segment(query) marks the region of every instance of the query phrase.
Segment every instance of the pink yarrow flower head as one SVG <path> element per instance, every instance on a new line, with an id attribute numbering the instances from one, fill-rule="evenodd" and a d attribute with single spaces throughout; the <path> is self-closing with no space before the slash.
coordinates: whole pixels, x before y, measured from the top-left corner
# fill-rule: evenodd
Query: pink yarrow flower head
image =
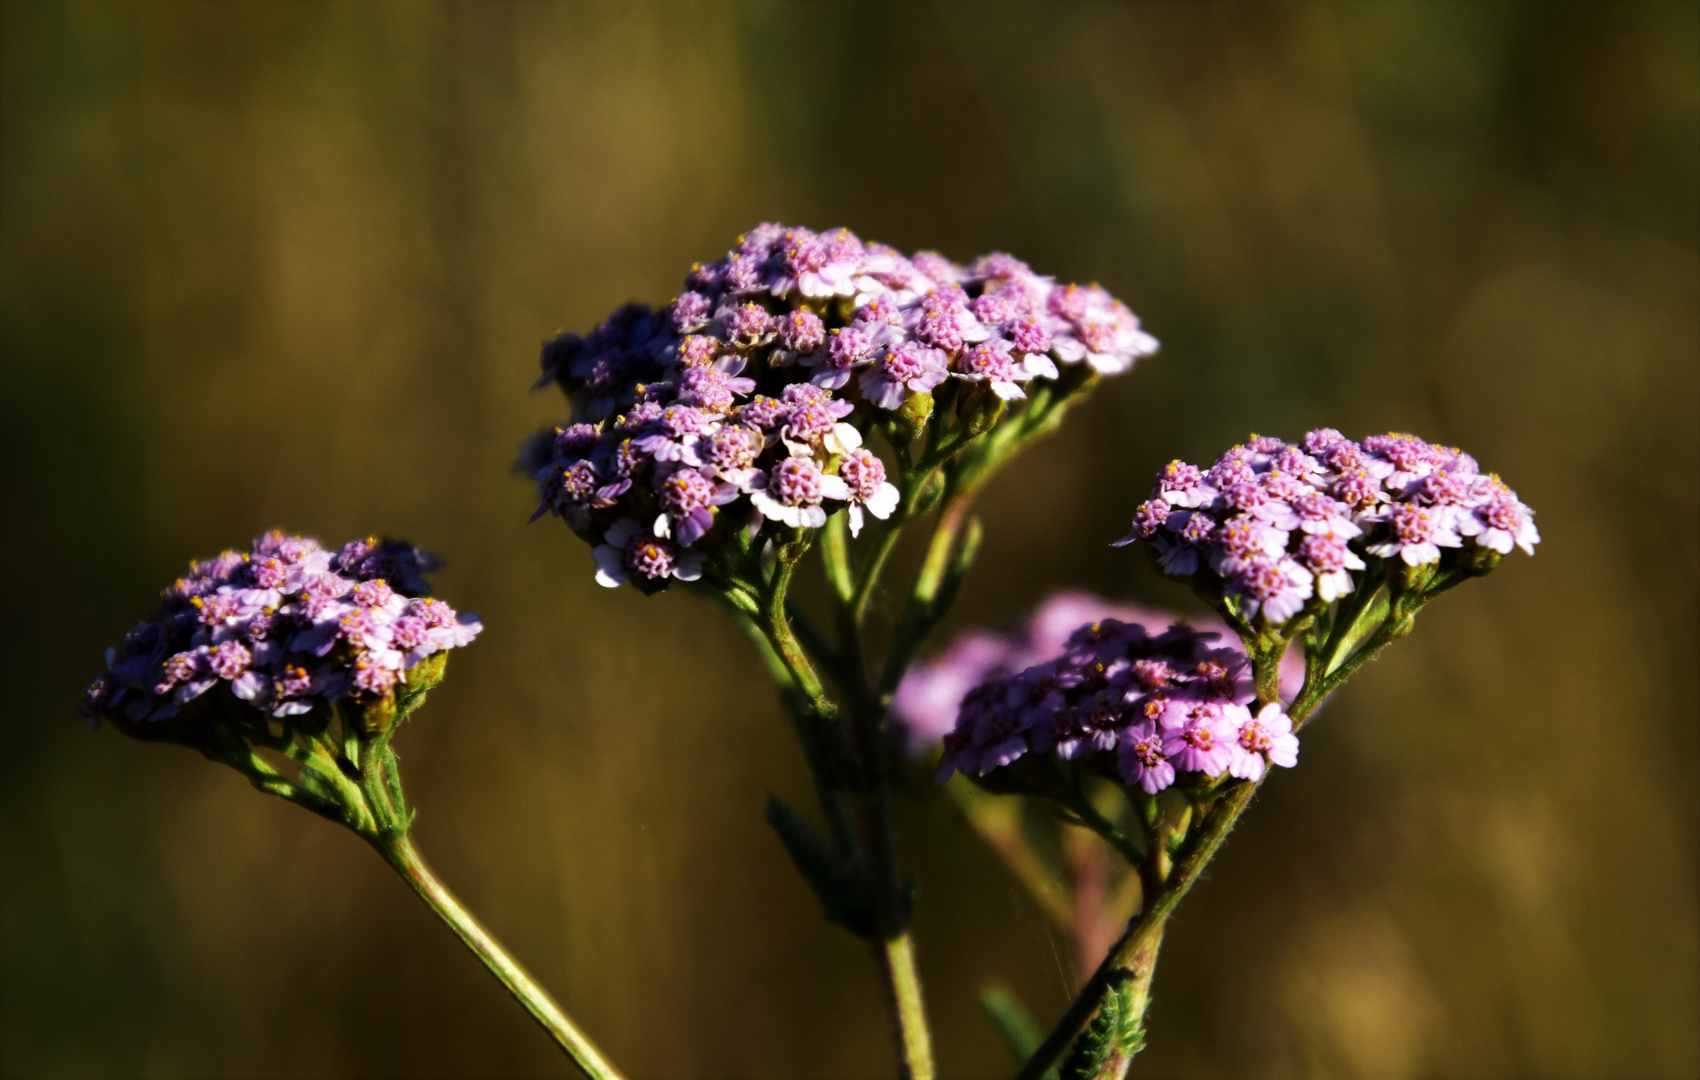
<path id="1" fill-rule="evenodd" d="M 1314 575 L 1296 560 L 1282 555 L 1278 558 L 1253 561 L 1242 564 L 1228 580 L 1229 593 L 1240 598 L 1242 612 L 1249 618 L 1261 614 L 1270 625 L 1284 624 L 1303 610 L 1304 604 L 1314 593 Z"/>
<path id="2" fill-rule="evenodd" d="M 1132 530 L 1115 544 L 1143 543 L 1163 574 L 1185 579 L 1208 598 L 1228 597 L 1243 616 L 1274 627 L 1388 580 L 1390 562 L 1402 567 L 1392 585 L 1403 589 L 1426 574 L 1482 573 L 1516 545 L 1531 554 L 1539 540 L 1531 511 L 1496 477 L 1482 475 L 1471 455 L 1409 435 L 1391 434 L 1354 442 L 1332 429 L 1317 429 L 1293 445 L 1271 437 L 1257 437 L 1224 453 L 1207 471 L 1182 461 L 1172 462 L 1157 475 L 1150 498 L 1136 507 Z"/>
<path id="3" fill-rule="evenodd" d="M 441 561 L 405 542 L 375 538 L 352 541 L 334 554 L 312 539 L 273 531 L 258 538 L 248 550 L 193 564 L 188 575 L 164 591 L 160 608 L 107 653 L 106 672 L 90 686 L 81 712 L 139 737 L 196 743 L 208 736 L 207 720 L 219 725 L 249 714 L 267 720 L 286 720 L 348 700 L 361 707 L 389 696 L 427 658 L 470 643 L 482 628 L 475 615 L 459 615 L 445 603 L 425 596 L 430 589 L 422 576 Z M 432 606 L 434 632 L 406 651 L 396 648 L 397 626 L 420 604 Z"/>
<path id="4" fill-rule="evenodd" d="M 937 717 L 951 698 L 959 702 L 953 727 L 944 735 L 939 779 L 957 772 L 981 780 L 1031 755 L 1084 765 L 1097 760 L 1094 771 L 1113 771 L 1128 785 L 1154 795 L 1192 773 L 1214 778 L 1230 770 L 1252 746 L 1270 763 L 1292 764 L 1297 744 L 1278 704 L 1257 714 L 1262 727 L 1250 728 L 1254 696 L 1243 652 L 1213 645 L 1220 633 L 1164 623 L 1147 615 L 1144 623 L 1099 618 L 1034 651 L 1034 639 L 999 638 L 979 632 L 964 637 L 938 660 L 912 671 L 893 700 L 892 716 L 904 727 L 912 754 L 928 744 L 924 733 L 940 730 Z M 1073 595 L 1052 600 L 1046 620 L 1078 611 L 1089 598 Z M 1302 662 L 1283 667 L 1283 691 L 1296 694 L 1302 676 Z"/>
<path id="5" fill-rule="evenodd" d="M 899 335 L 888 323 L 876 322 L 854 324 L 834 329 L 829 334 L 825 347 L 804 360 L 805 364 L 817 369 L 811 381 L 818 386 L 835 390 L 844 386 L 850 381 L 853 371 L 871 364 Z"/>
<path id="6" fill-rule="evenodd" d="M 662 511 L 656 518 L 653 528 L 657 537 L 675 537 L 680 545 L 689 548 L 713 526 L 716 508 L 736 499 L 740 493 L 735 485 L 717 481 L 712 467 L 683 467 L 675 469 L 659 481 L 657 499 Z"/>
<path id="7" fill-rule="evenodd" d="M 1533 511 L 1517 499 L 1516 495 L 1497 480 L 1490 480 L 1479 494 L 1472 493 L 1468 516 L 1461 517 L 1456 528 L 1461 534 L 1471 537 L 1482 547 L 1502 555 L 1509 554 L 1515 545 L 1530 555 L 1540 538 L 1533 522 Z"/>
<path id="8" fill-rule="evenodd" d="M 1010 255 L 994 252 L 963 267 L 934 252 L 907 255 L 839 228 L 820 232 L 766 222 L 746 232 L 723 257 L 691 267 L 677 296 L 662 307 L 626 304 L 587 333 L 563 333 L 543 345 L 539 384 L 560 387 L 572 412 L 566 423 L 527 442 L 518 468 L 536 483 L 540 495 L 534 520 L 555 516 L 592 547 L 634 548 L 604 541 L 621 520 L 636 520 L 644 537 L 665 542 L 642 566 L 662 567 L 667 552 L 698 551 L 711 558 L 739 532 L 711 526 L 723 513 L 769 534 L 844 508 L 852 524 L 888 506 L 884 477 L 863 493 L 849 478 L 875 471 L 845 463 L 875 437 L 892 441 L 925 428 L 949 439 L 952 425 L 1017 423 L 1027 410 L 1050 406 L 1027 400 L 1038 383 L 1056 383 L 1065 396 L 1091 385 L 1083 363 L 1102 375 L 1120 371 L 1156 347 L 1127 308 L 1099 288 L 1061 286 Z M 676 575 L 652 576 L 627 567 L 623 579 L 653 589 Z M 1012 405 L 988 410 L 976 383 Z M 603 578 L 618 577 L 606 553 L 597 568 Z M 280 567 L 269 578 L 303 575 Z M 826 476 L 818 500 L 810 483 Z"/>
<path id="9" fill-rule="evenodd" d="M 969 629 L 932 659 L 913 664 L 900 684 L 891 706 L 892 727 L 908 753 L 919 756 L 956 725 L 957 707 L 970 687 L 1059 657 L 1083 624 L 1102 627 L 1140 626 L 1144 641 L 1157 641 L 1181 622 L 1173 613 L 1108 600 L 1085 592 L 1065 591 L 1051 595 L 1018 624 L 1004 632 Z M 1153 650 L 1129 660 L 1116 677 L 1126 690 L 1183 694 L 1193 687 L 1237 700 L 1248 699 L 1254 692 L 1240 642 L 1221 621 L 1209 617 L 1188 622 L 1198 641 L 1192 650 Z M 1304 665 L 1296 649 L 1282 659 L 1280 689 L 1284 700 L 1294 700 L 1303 682 Z M 1113 663 L 1123 640 L 1120 628 L 1100 636 L 1099 644 Z"/>
<path id="10" fill-rule="evenodd" d="M 789 364 L 799 359 L 807 360 L 815 355 L 826 340 L 826 329 L 820 317 L 811 310 L 805 308 L 791 311 L 776 319 L 779 348 L 772 353 L 772 362 L 779 365 Z"/>
<path id="11" fill-rule="evenodd" d="M 1084 362 L 1099 374 L 1114 375 L 1128 371 L 1138 359 L 1156 352 L 1158 342 L 1141 328 L 1138 317 L 1098 286 L 1070 286 L 1050 292 L 1047 305 L 1053 318 L 1051 325 L 1052 350 L 1058 361 L 1069 364 Z"/>
<path id="12" fill-rule="evenodd" d="M 1407 565 L 1420 566 L 1440 561 L 1441 547 L 1461 547 L 1462 540 L 1448 515 L 1434 508 L 1409 503 L 1394 506 L 1384 517 L 1391 529 L 1385 538 L 1367 547 L 1368 553 L 1383 557 L 1399 556 Z"/>

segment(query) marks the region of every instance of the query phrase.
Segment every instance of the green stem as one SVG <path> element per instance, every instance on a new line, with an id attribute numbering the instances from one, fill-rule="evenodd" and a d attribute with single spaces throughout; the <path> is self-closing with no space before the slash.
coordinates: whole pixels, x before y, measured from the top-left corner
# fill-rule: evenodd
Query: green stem
<path id="1" fill-rule="evenodd" d="M 1099 968 L 1018 1075 L 1016 1080 L 1037 1080 L 1093 1018 L 1108 990 L 1130 980 L 1134 992 L 1135 1014 L 1141 1025 L 1149 1002 L 1149 986 L 1167 918 L 1199 877 L 1255 795 L 1259 783 L 1239 782 L 1220 797 L 1160 887 L 1149 894 L 1144 908 L 1130 923 Z"/>
<path id="2" fill-rule="evenodd" d="M 742 602 L 747 594 L 728 588 L 724 590 L 710 587 L 699 590 L 723 603 L 732 620 L 746 635 L 756 649 L 760 658 L 770 677 L 783 688 L 790 689 L 795 686 L 789 669 L 777 653 L 758 620 L 761 614 L 760 607 Z"/>
<path id="3" fill-rule="evenodd" d="M 1168 914 L 1173 904 L 1158 913 L 1154 908 L 1150 916 L 1142 915 L 1133 919 L 1066 1012 L 1017 1074 L 1016 1080 L 1041 1080 L 1074 1039 L 1091 1021 L 1107 993 L 1124 985 L 1131 987 L 1133 1010 L 1141 1025 L 1150 1000 L 1150 988 Z"/>
<path id="4" fill-rule="evenodd" d="M 835 595 L 842 604 L 851 601 L 854 590 L 849 560 L 846 513 L 841 511 L 831 515 L 820 532 L 822 560 Z"/>
<path id="5" fill-rule="evenodd" d="M 339 824 L 345 824 L 345 814 L 339 805 L 289 780 L 259 756 L 245 740 L 230 734 L 226 729 L 219 728 L 224 744 L 219 746 L 222 759 L 244 775 L 256 789 L 282 798 Z"/>
<path id="6" fill-rule="evenodd" d="M 819 534 L 826 575 L 838 606 L 838 644 L 831 650 L 817 633 L 808 635 L 810 651 L 800 645 L 785 603 L 793 568 L 808 545 L 808 535 L 776 546 L 774 569 L 758 590 L 735 580 L 717 583 L 745 626 L 765 639 L 763 654 L 780 685 L 789 690 L 806 742 L 818 735 L 841 735 L 849 721 L 857 761 L 848 771 L 860 773 L 852 786 L 830 773 L 847 771 L 821 765 L 830 755 L 811 750 L 810 761 L 828 818 L 841 841 L 847 800 L 855 803 L 861 855 L 865 856 L 878 918 L 873 948 L 894 1027 L 903 1076 L 932 1077 L 931 1045 L 909 936 L 903 886 L 899 879 L 888 794 L 883 779 L 885 710 L 922 640 L 948 609 L 978 547 L 980 530 L 966 515 L 975 493 L 1001 462 L 1034 437 L 1055 428 L 1068 394 L 1084 390 L 1095 380 L 1086 376 L 1061 395 L 1040 387 L 1019 420 L 984 440 L 988 424 L 942 429 L 943 401 L 927 423 L 927 448 L 912 465 L 907 439 L 895 439 L 903 498 L 902 512 L 875 527 L 860 567 L 852 570 L 843 517 L 835 515 Z M 876 686 L 869 688 L 861 631 L 873 591 L 904 524 L 930 509 L 932 497 L 922 498 L 942 480 L 944 504 Z M 825 694 L 810 657 L 837 659 L 831 671 L 845 698 L 846 717 Z M 1088 805 L 1098 824 L 1120 839 L 1124 853 L 1134 853 L 1133 846 Z"/>
<path id="7" fill-rule="evenodd" d="M 1309 679 L 1290 713 L 1295 731 L 1307 720 L 1323 700 L 1390 643 L 1410 632 L 1417 613 L 1433 593 L 1409 592 L 1379 599 L 1356 618 L 1344 641 L 1325 648 L 1329 665 L 1313 686 Z M 1341 656 L 1385 608 L 1385 614 L 1371 636 L 1348 655 Z M 1329 649 L 1338 649 L 1340 653 L 1331 653 Z"/>
<path id="8" fill-rule="evenodd" d="M 972 490 L 957 490 L 947 496 L 908 601 L 895 629 L 893 641 L 875 696 L 882 706 L 887 704 L 926 634 L 943 614 L 934 603 L 951 562 L 951 555 L 973 496 Z"/>
<path id="9" fill-rule="evenodd" d="M 865 558 L 852 596 L 851 609 L 858 625 L 865 620 L 868 606 L 888 556 L 893 549 L 901 531 L 900 523 L 891 523 L 880 530 L 873 539 L 872 545 Z"/>
<path id="10" fill-rule="evenodd" d="M 1136 845 L 1108 818 L 1100 812 L 1090 799 L 1077 786 L 1064 804 L 1081 819 L 1077 823 L 1096 833 L 1127 860 L 1131 866 L 1139 867 L 1145 858 L 1145 853 Z"/>
<path id="11" fill-rule="evenodd" d="M 621 1074 L 610 1064 L 589 1038 L 574 1025 L 548 994 L 536 983 L 427 867 L 405 835 L 383 838 L 374 845 L 392 866 L 550 1035 L 585 1074 L 595 1080 L 619 1080 Z"/>
<path id="12" fill-rule="evenodd" d="M 878 937 L 871 943 L 896 1037 L 902 1076 L 931 1080 L 933 1072 L 930 1041 L 919 983 L 903 912 L 887 792 L 877 780 L 879 766 L 878 717 L 866 708 L 856 710 L 864 795 L 858 799 L 863 848 L 871 855 L 870 871 L 879 913 Z M 838 711 L 825 694 L 819 678 L 793 632 L 786 614 L 785 597 L 795 560 L 781 557 L 776 566 L 760 627 L 771 650 L 814 719 L 824 727 L 838 724 Z M 843 804 L 838 793 L 831 790 L 826 777 L 816 775 L 824 810 L 837 836 L 844 837 Z"/>
<path id="13" fill-rule="evenodd" d="M 893 1035 L 900 1066 L 900 1076 L 907 1080 L 933 1080 L 934 1070 L 929 1032 L 926 1023 L 921 986 L 914 959 L 911 936 L 905 931 L 895 936 L 870 943 L 871 952 L 882 975 L 881 985 L 893 1023 Z"/>
<path id="14" fill-rule="evenodd" d="M 345 773 L 338 761 L 335 742 L 328 731 L 321 735 L 305 739 L 306 746 L 293 743 L 287 754 L 298 763 L 304 777 L 309 775 L 328 790 L 335 792 L 343 813 L 342 822 L 361 836 L 369 839 L 377 834 L 377 824 L 358 784 Z"/>
<path id="15" fill-rule="evenodd" d="M 1324 662 L 1323 677 L 1327 676 L 1386 616 L 1390 601 L 1389 594 L 1378 586 L 1371 587 L 1367 582 L 1353 596 L 1346 607 L 1337 614 L 1334 629 L 1323 649 Z"/>

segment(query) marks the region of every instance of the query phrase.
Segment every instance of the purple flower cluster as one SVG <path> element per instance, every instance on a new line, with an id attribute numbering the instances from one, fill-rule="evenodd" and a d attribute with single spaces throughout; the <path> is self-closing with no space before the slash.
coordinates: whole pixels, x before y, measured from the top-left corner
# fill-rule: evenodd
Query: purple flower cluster
<path id="1" fill-rule="evenodd" d="M 354 540 L 332 553 L 313 539 L 272 531 L 256 539 L 248 552 L 228 550 L 214 558 L 193 563 L 188 573 L 166 589 L 157 615 L 138 624 L 106 658 L 107 670 L 88 687 L 81 713 L 98 720 L 103 715 L 131 725 L 167 719 L 220 685 L 265 717 L 286 717 L 309 712 L 317 704 L 347 698 L 370 703 L 389 695 L 406 673 L 425 660 L 472 641 L 482 629 L 478 620 L 424 594 L 430 591 L 422 575 L 440 564 L 428 553 L 394 540 Z"/>
<path id="2" fill-rule="evenodd" d="M 1507 554 L 1516 545 L 1531 554 L 1539 538 L 1531 511 L 1497 475 L 1481 473 L 1471 455 L 1405 434 L 1378 435 L 1354 442 L 1332 429 L 1318 429 L 1293 446 L 1273 437 L 1257 437 L 1226 452 L 1206 471 L 1176 459 L 1159 473 L 1151 498 L 1136 508 L 1132 531 L 1116 545 L 1146 541 L 1165 574 L 1202 581 L 1205 591 L 1237 599 L 1242 615 L 1280 626 L 1312 603 L 1328 604 L 1354 591 L 1363 579 L 1352 572 L 1370 569 L 1364 558 L 1395 560 L 1412 569 L 1440 563 L 1446 550 L 1477 558 Z"/>
<path id="3" fill-rule="evenodd" d="M 1084 623 L 1113 619 L 1125 624 L 1143 626 L 1151 636 L 1179 621 L 1175 614 L 1114 602 L 1084 592 L 1066 591 L 1049 596 L 1014 630 L 1003 633 L 974 629 L 961 634 L 936 659 L 910 667 L 894 696 L 889 709 L 893 727 L 907 753 L 915 757 L 935 745 L 955 727 L 961 703 L 970 690 L 984 681 L 1001 678 L 1061 655 L 1071 633 Z M 1283 658 L 1281 666 L 1281 692 L 1283 700 L 1292 701 L 1303 683 L 1304 659 L 1294 653 Z M 1200 633 L 1220 635 L 1225 648 L 1244 655 L 1237 639 L 1219 619 L 1188 620 Z"/>
<path id="4" fill-rule="evenodd" d="M 917 423 L 954 398 L 1022 399 L 1032 379 L 1059 379 L 1058 365 L 1083 365 L 1100 374 L 1122 373 L 1157 346 L 1130 311 L 1098 286 L 1060 286 L 1007 254 L 986 255 L 965 268 L 931 252 L 909 256 L 841 229 L 820 233 L 763 223 L 721 259 L 690 271 L 684 292 L 660 311 L 638 303 L 622 308 L 588 335 L 564 334 L 543 346 L 541 384 L 558 383 L 573 402 L 573 424 L 534 442 L 524 463 L 541 485 L 540 515 L 555 514 L 596 545 L 597 580 L 612 587 L 628 580 L 648 591 L 701 575 L 706 536 L 724 519 L 759 530 L 764 520 L 813 529 L 842 507 L 855 533 L 867 514 L 887 518 L 900 500 L 880 458 L 863 447 L 864 436 L 880 424 Z"/>
<path id="5" fill-rule="evenodd" d="M 1126 784 L 1154 794 L 1174 784 L 1180 772 L 1258 780 L 1271 765 L 1296 765 L 1298 741 L 1280 704 L 1267 703 L 1255 715 L 1248 706 L 1254 701 L 1251 673 L 1243 651 L 1213 645 L 1217 634 L 1177 625 L 1155 635 L 1141 624 L 1108 619 L 1081 626 L 1069 637 L 1060 656 L 976 685 L 962 701 L 954 730 L 946 736 L 938 776 L 942 783 L 953 771 L 980 778 L 1031 753 L 1071 760 L 1097 759 L 1113 768 Z"/>

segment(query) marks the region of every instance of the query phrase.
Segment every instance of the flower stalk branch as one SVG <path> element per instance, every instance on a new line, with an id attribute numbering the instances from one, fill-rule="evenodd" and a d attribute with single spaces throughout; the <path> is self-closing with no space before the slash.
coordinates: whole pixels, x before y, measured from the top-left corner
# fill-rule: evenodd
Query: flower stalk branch
<path id="1" fill-rule="evenodd" d="M 108 653 L 108 671 L 89 688 L 82 712 L 140 740 L 181 744 L 242 773 L 253 786 L 346 827 L 379 852 L 590 1078 L 617 1080 L 617 1071 L 542 989 L 426 867 L 408 837 L 415 814 L 407 805 L 392 739 L 444 676 L 448 654 L 476 639 L 483 624 L 430 596 L 423 574 L 441 564 L 433 556 L 398 541 L 357 540 L 332 553 L 312 539 L 275 532 L 259 537 L 247 552 L 231 551 L 191 565 L 189 573 L 165 590 L 160 610 Z M 293 765 L 294 777 L 284 775 L 265 754 Z"/>
<path id="2" fill-rule="evenodd" d="M 1297 734 L 1331 693 L 1396 639 L 1408 635 L 1422 606 L 1467 578 L 1490 572 L 1514 545 L 1531 552 L 1538 539 L 1527 509 L 1498 477 L 1480 473 L 1470 455 L 1404 435 L 1378 436 L 1356 443 L 1329 429 L 1309 433 L 1298 447 L 1265 437 L 1226 452 L 1207 473 L 1177 461 L 1160 473 L 1152 498 L 1138 508 L 1127 542 L 1144 541 L 1160 572 L 1190 584 L 1239 636 L 1242 651 L 1202 652 L 1195 633 L 1177 625 L 1161 634 L 1111 621 L 1081 627 L 1058 659 L 982 684 L 965 697 L 957 728 L 945 740 L 945 769 L 961 770 L 989 788 L 1052 797 L 1140 869 L 1143 904 L 1111 952 L 1018 1075 L 1038 1078 L 1066 1051 L 1065 1076 L 1121 1077 L 1143 1042 L 1150 976 L 1166 920 L 1218 850 L 1274 767 L 1297 764 Z M 1114 820 L 1079 799 L 1079 778 L 1094 773 L 1119 780 L 1134 797 L 1145 843 L 1132 845 Z M 1303 649 L 1303 680 L 1289 700 L 1284 694 L 1283 659 L 1295 639 Z"/>

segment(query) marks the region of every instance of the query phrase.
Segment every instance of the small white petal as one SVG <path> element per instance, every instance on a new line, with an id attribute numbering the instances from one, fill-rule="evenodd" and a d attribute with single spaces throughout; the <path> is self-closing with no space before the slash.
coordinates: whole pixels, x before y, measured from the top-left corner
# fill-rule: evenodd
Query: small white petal
<path id="1" fill-rule="evenodd" d="M 682 581 L 696 581 L 701 577 L 704 558 L 703 552 L 688 550 L 680 553 L 676 560 L 672 576 Z"/>
<path id="2" fill-rule="evenodd" d="M 1078 340 L 1071 337 L 1058 337 L 1053 339 L 1052 346 L 1052 354 L 1063 363 L 1068 364 L 1077 363 L 1086 356 L 1087 351 L 1085 345 Z"/>
<path id="3" fill-rule="evenodd" d="M 849 486 L 840 476 L 833 474 L 823 474 L 820 479 L 822 497 L 840 501 L 845 501 L 851 499 L 851 492 Z"/>
<path id="4" fill-rule="evenodd" d="M 624 564 L 624 550 L 605 544 L 593 549 L 593 557 L 597 567 L 595 579 L 599 585 L 611 588 L 618 587 L 626 581 L 626 572 Z"/>
<path id="5" fill-rule="evenodd" d="M 825 440 L 829 448 L 840 455 L 846 454 L 862 445 L 862 437 L 859 431 L 852 425 L 842 422 L 835 424 L 833 431 Z"/>
<path id="6" fill-rule="evenodd" d="M 878 518 L 885 519 L 894 511 L 900 502 L 901 496 L 897 487 L 889 482 L 884 482 L 866 502 L 866 509 Z"/>

